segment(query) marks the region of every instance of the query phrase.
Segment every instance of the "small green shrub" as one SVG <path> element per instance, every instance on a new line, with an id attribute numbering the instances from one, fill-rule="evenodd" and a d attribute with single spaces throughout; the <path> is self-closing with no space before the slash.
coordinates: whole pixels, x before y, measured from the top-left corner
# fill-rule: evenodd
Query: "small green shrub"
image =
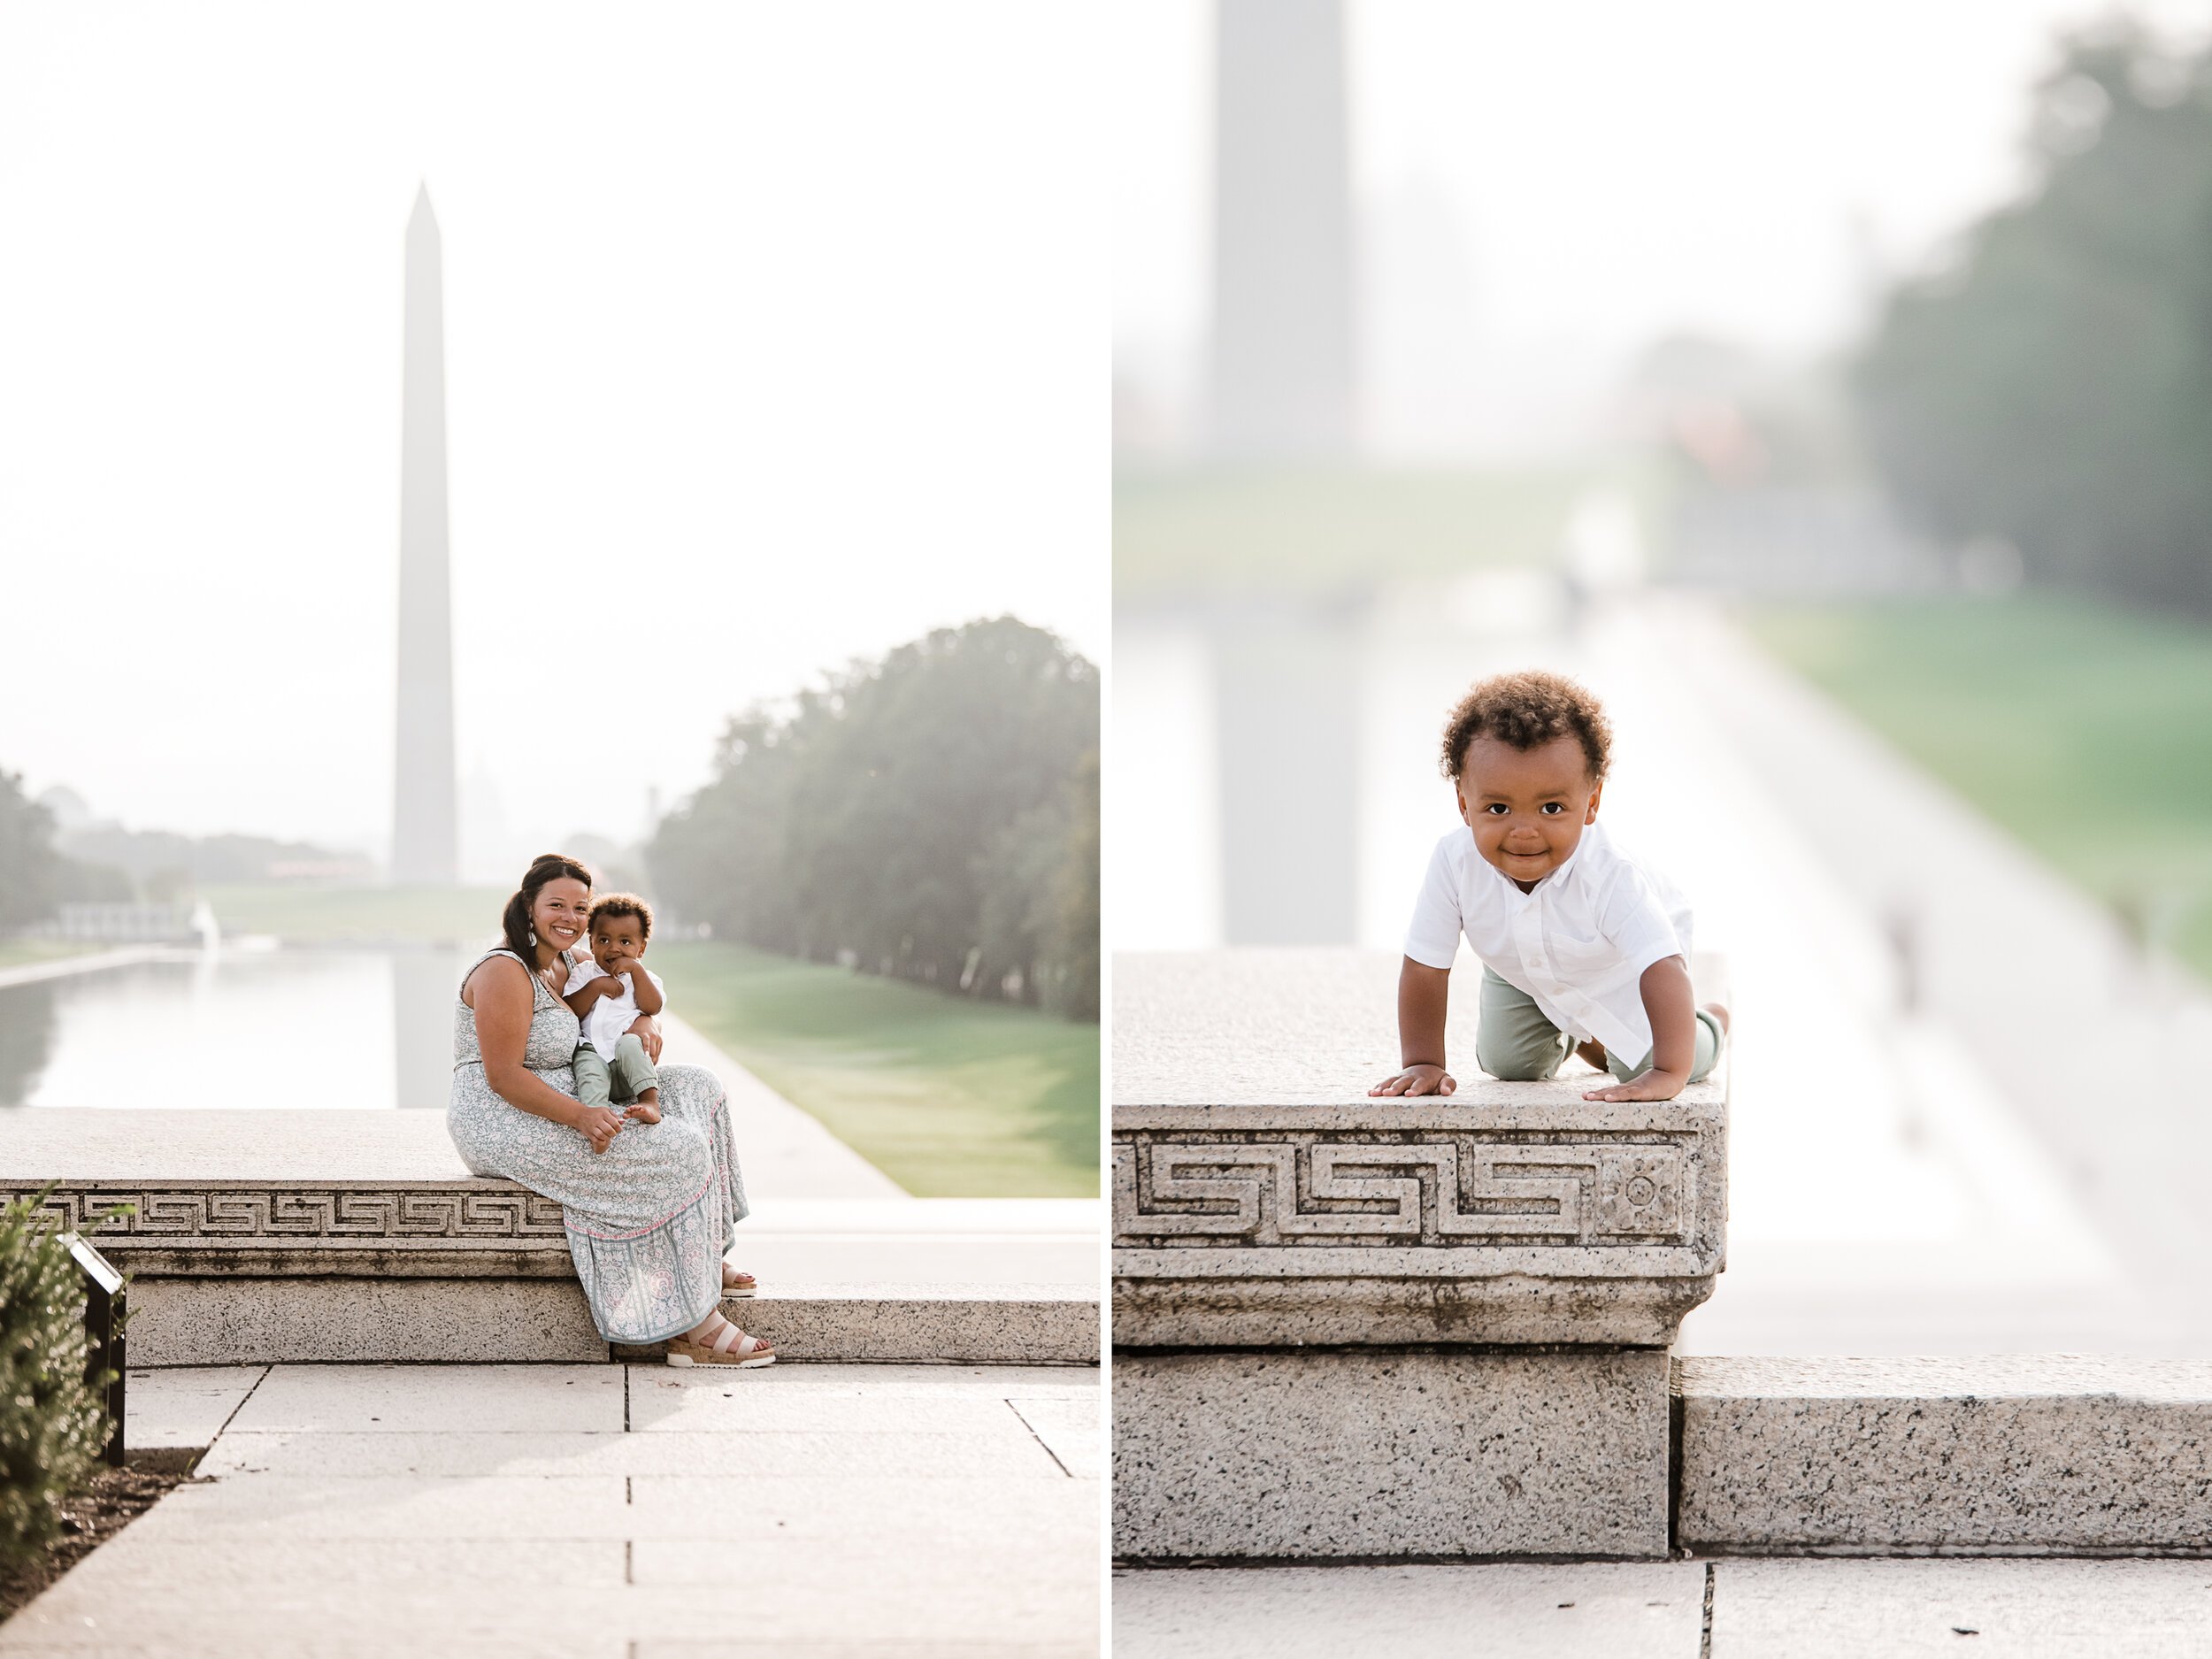
<path id="1" fill-rule="evenodd" d="M 105 1379 L 95 1388 L 87 1380 L 88 1339 L 83 1322 L 86 1293 L 78 1270 L 50 1217 L 39 1212 L 42 1195 L 0 1206 L 0 1566 L 18 1563 L 38 1551 L 59 1532 L 61 1501 L 81 1487 L 101 1459 L 111 1427 L 104 1401 Z"/>

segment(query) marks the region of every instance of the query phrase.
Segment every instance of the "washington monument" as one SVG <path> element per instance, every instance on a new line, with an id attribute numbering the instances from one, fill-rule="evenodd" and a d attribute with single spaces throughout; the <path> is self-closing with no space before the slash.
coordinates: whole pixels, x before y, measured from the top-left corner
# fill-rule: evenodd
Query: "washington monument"
<path id="1" fill-rule="evenodd" d="M 396 718 L 391 879 L 403 885 L 452 885 L 458 879 L 442 346 L 441 239 L 426 187 L 419 190 L 406 234 Z"/>
<path id="2" fill-rule="evenodd" d="M 1350 449 L 1354 420 L 1353 280 L 1344 7 L 1341 0 L 1217 0 L 1214 227 L 1210 380 L 1211 447 L 1223 457 L 1260 459 L 1327 458 Z"/>

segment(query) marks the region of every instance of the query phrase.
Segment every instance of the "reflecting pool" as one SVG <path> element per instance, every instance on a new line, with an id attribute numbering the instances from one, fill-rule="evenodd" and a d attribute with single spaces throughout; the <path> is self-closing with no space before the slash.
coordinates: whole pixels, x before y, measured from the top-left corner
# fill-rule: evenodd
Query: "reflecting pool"
<path id="1" fill-rule="evenodd" d="M 297 949 L 180 954 L 177 959 L 134 963 L 0 988 L 0 1108 L 394 1108 L 443 1110 L 451 1065 L 452 1010 L 460 979 L 477 951 L 435 947 L 390 950 Z"/>

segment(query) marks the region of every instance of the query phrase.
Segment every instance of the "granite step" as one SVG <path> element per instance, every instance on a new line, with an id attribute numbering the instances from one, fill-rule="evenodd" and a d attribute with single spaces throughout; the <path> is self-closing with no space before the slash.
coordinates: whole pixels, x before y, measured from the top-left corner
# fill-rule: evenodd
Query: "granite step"
<path id="1" fill-rule="evenodd" d="M 1672 1366 L 1678 1463 L 1675 1538 L 1678 1547 L 1707 1555 L 2212 1555 L 2212 1363 L 2059 1355 L 1909 1359 L 1683 1357 Z"/>
<path id="2" fill-rule="evenodd" d="M 611 1348 L 595 1329 L 576 1279 L 485 1275 L 468 1278 L 280 1277 L 148 1277 L 132 1284 L 128 1356 L 133 1368 L 291 1363 L 577 1363 L 659 1357 L 659 1348 Z M 982 1286 L 969 1284 L 768 1284 L 754 1297 L 725 1301 L 725 1314 L 790 1357 L 813 1362 L 1095 1365 L 1100 1346 L 1098 1294 L 1094 1286 Z"/>

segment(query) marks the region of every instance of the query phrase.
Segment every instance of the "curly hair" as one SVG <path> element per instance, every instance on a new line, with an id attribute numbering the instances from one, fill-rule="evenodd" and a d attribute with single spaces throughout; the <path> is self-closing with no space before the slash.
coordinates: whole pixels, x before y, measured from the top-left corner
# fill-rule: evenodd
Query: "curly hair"
<path id="1" fill-rule="evenodd" d="M 653 925 L 653 914 L 649 904 L 642 898 L 628 893 L 613 893 L 599 898 L 592 906 L 588 919 L 589 928 L 595 931 L 603 916 L 631 916 L 638 920 L 641 940 L 649 941 Z"/>
<path id="2" fill-rule="evenodd" d="M 1586 688 L 1563 676 L 1538 670 L 1495 675 L 1476 683 L 1450 711 L 1441 738 L 1441 771 L 1455 782 L 1460 778 L 1468 745 L 1478 737 L 1492 737 L 1525 752 L 1566 736 L 1574 736 L 1582 747 L 1593 781 L 1602 781 L 1609 768 L 1612 733 L 1601 704 Z"/>

